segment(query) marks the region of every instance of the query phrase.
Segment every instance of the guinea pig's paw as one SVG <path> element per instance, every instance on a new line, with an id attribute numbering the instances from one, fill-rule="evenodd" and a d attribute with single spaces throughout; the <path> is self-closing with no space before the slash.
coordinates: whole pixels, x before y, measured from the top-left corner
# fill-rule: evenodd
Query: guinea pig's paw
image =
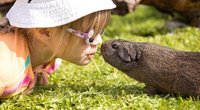
<path id="1" fill-rule="evenodd" d="M 154 95 L 159 93 L 159 92 L 155 87 L 148 85 L 145 86 L 146 91 L 149 96 Z"/>

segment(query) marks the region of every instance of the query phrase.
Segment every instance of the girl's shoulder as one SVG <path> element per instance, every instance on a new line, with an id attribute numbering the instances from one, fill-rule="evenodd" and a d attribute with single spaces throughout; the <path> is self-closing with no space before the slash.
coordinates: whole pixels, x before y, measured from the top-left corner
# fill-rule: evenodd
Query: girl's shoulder
<path id="1" fill-rule="evenodd" d="M 29 52 L 27 42 L 23 36 L 16 36 L 18 35 L 13 32 L 8 32 L 10 33 L 6 33 L 4 34 L 0 33 L 0 59 L 5 58 L 9 58 L 14 57 L 23 59 L 27 59 L 26 58 L 29 54 Z M 1 59 L 0 61 L 1 63 Z"/>
<path id="2" fill-rule="evenodd" d="M 10 86 L 15 83 L 17 83 L 25 77 L 27 72 L 27 68 L 30 68 L 31 66 L 30 60 L 30 56 L 28 48 L 26 41 L 23 37 L 18 36 L 17 37 L 15 33 L 10 32 L 5 34 L 0 33 L 0 71 L 0 79 L 4 84 L 4 86 Z"/>

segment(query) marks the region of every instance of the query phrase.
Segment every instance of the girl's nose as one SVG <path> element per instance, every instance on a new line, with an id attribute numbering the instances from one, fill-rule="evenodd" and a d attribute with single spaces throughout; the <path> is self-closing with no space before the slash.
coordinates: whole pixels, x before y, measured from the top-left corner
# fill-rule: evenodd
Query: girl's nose
<path id="1" fill-rule="evenodd" d="M 102 43 L 102 40 L 101 35 L 97 35 L 94 39 L 94 40 L 92 44 L 93 45 L 98 45 Z"/>

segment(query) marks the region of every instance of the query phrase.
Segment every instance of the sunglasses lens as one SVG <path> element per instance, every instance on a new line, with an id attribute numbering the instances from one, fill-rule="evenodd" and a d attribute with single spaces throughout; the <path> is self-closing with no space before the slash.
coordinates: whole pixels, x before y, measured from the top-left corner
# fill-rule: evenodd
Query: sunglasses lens
<path id="1" fill-rule="evenodd" d="M 92 44 L 94 40 L 94 38 L 89 38 L 87 39 L 86 40 L 87 45 L 88 44 Z"/>
<path id="2" fill-rule="evenodd" d="M 89 38 L 89 42 L 92 43 L 94 40 L 94 38 Z"/>

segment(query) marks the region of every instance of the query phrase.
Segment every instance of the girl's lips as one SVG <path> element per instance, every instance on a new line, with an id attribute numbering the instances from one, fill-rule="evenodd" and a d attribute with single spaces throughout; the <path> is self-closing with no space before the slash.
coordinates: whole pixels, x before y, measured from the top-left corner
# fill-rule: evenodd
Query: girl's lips
<path id="1" fill-rule="evenodd" d="M 92 53 L 86 55 L 90 57 L 94 56 L 94 55 L 96 52 Z"/>
<path id="2" fill-rule="evenodd" d="M 97 52 L 95 52 L 87 54 L 88 55 L 93 55 Z"/>

